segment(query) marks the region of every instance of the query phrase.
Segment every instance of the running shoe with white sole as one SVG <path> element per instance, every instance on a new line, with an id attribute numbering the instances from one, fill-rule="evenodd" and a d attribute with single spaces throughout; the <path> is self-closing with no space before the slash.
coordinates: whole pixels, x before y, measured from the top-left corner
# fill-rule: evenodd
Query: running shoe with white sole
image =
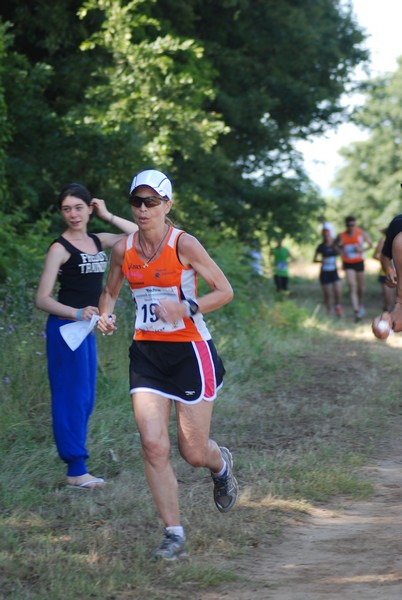
<path id="1" fill-rule="evenodd" d="M 186 556 L 186 551 L 185 538 L 168 531 L 167 529 L 164 529 L 164 537 L 161 543 L 158 547 L 153 554 L 153 559 L 156 560 L 160 559 L 170 561 L 172 561 Z"/>
<path id="2" fill-rule="evenodd" d="M 236 503 L 238 492 L 238 484 L 236 479 L 233 474 L 233 459 L 229 450 L 224 447 L 220 447 L 222 456 L 226 463 L 227 467 L 226 472 L 220 478 L 211 473 L 214 484 L 214 498 L 215 504 L 219 511 L 224 513 L 230 511 Z"/>

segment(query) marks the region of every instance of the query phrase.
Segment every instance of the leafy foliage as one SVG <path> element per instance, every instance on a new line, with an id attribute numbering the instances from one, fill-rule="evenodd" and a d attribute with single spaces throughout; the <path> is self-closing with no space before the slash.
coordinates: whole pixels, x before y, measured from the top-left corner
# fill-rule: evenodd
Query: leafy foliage
<path id="1" fill-rule="evenodd" d="M 367 86 L 366 97 L 363 107 L 355 113 L 355 123 L 368 131 L 368 140 L 358 142 L 341 151 L 345 161 L 345 167 L 340 170 L 336 184 L 341 194 L 337 202 L 337 212 L 354 213 L 364 227 L 378 237 L 378 229 L 386 226 L 394 216 L 402 211 L 400 184 L 402 180 L 402 111 L 401 107 L 402 89 L 402 58 L 400 58 L 397 71 L 375 79 Z"/>
<path id="2" fill-rule="evenodd" d="M 134 171 L 152 166 L 165 170 L 174 181 L 177 218 L 197 235 L 207 227 L 225 237 L 249 242 L 261 232 L 285 231 L 297 239 L 309 235 L 309 223 L 322 202 L 303 169 L 300 156 L 292 147 L 295 139 L 323 129 L 341 118 L 340 96 L 350 81 L 352 69 L 367 57 L 360 45 L 364 36 L 353 19 L 351 5 L 332 0 L 218 0 L 65 0 L 17 1 L 1 4 L 0 15 L 2 22 L 0 52 L 0 175 L 1 209 L 12 214 L 16 206 L 24 206 L 26 222 L 33 222 L 52 205 L 59 188 L 69 181 L 82 181 L 95 196 L 106 197 L 111 210 L 124 213 L 128 186 Z"/>
<path id="3" fill-rule="evenodd" d="M 7 106 L 5 101 L 3 80 L 4 72 L 5 40 L 5 27 L 0 25 L 0 209 L 4 203 L 6 188 L 5 168 L 6 156 L 5 148 L 10 136 L 9 125 L 7 119 Z"/>
<path id="4" fill-rule="evenodd" d="M 30 294 L 32 287 L 36 285 L 39 273 L 47 247 L 46 237 L 49 227 L 49 220 L 45 215 L 36 221 L 33 226 L 24 222 L 21 213 L 6 214 L 0 211 L 0 218 L 2 225 L 0 229 L 0 246 L 2 250 L 0 257 L 0 282 L 5 284 L 4 289 L 0 289 L 0 297 L 4 298 L 8 292 L 8 288 L 19 289 L 22 303 L 27 299 L 26 293 Z"/>

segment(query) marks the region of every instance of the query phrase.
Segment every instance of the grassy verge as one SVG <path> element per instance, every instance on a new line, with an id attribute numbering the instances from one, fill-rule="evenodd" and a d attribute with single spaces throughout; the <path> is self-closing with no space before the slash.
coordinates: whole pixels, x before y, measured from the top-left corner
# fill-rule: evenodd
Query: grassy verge
<path id="1" fill-rule="evenodd" d="M 212 437 L 233 450 L 241 494 L 236 510 L 223 516 L 214 507 L 209 473 L 187 466 L 173 447 L 172 457 L 179 478 L 183 520 L 189 539 L 190 560 L 171 565 L 150 563 L 148 554 L 160 542 L 161 526 L 150 497 L 143 473 L 139 440 L 135 429 L 127 389 L 127 351 L 131 334 L 131 308 L 124 294 L 118 309 L 123 317 L 118 335 L 99 339 L 98 403 L 91 422 L 89 441 L 92 472 L 106 477 L 110 483 L 106 489 L 89 493 L 66 489 L 63 484 L 63 467 L 55 452 L 51 430 L 43 331 L 44 317 L 28 307 L 2 311 L 1 369 L 0 570 L 0 596 L 17 600 L 92 598 L 107 599 L 140 598 L 188 598 L 199 589 L 230 585 L 241 576 L 237 562 L 259 544 L 274 543 L 287 517 L 300 518 L 315 504 L 339 497 L 368 498 L 372 485 L 358 476 L 358 469 L 384 434 L 391 414 L 400 407 L 394 370 L 399 354 L 371 340 L 364 341 L 353 334 L 360 331 L 349 322 L 335 323 L 316 315 L 317 291 L 309 281 L 295 279 L 291 299 L 275 302 L 270 281 L 257 281 L 254 296 L 245 304 L 210 316 L 209 322 L 227 369 L 225 385 L 214 410 Z M 175 435 L 174 418 L 172 414 L 172 439 Z"/>

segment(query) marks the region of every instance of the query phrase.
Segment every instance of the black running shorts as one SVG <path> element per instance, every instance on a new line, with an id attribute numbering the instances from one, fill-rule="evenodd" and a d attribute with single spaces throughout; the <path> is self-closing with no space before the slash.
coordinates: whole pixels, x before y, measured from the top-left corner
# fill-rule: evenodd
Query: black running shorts
<path id="1" fill-rule="evenodd" d="M 224 366 L 217 352 L 212 340 L 196 342 L 177 342 L 133 341 L 129 351 L 130 361 L 130 394 L 142 391 L 152 391 L 168 398 L 190 404 L 205 400 L 211 401 L 215 399 L 218 390 L 222 385 L 225 372 Z"/>
<path id="2" fill-rule="evenodd" d="M 352 263 L 347 263 L 343 262 L 343 269 L 346 270 L 353 270 L 357 272 L 363 272 L 364 270 L 364 261 L 358 261 L 360 262 Z"/>
<path id="3" fill-rule="evenodd" d="M 335 270 L 327 271 L 321 271 L 320 276 L 320 283 L 323 285 L 327 285 L 335 283 L 335 282 L 340 280 L 340 278 L 336 269 Z"/>

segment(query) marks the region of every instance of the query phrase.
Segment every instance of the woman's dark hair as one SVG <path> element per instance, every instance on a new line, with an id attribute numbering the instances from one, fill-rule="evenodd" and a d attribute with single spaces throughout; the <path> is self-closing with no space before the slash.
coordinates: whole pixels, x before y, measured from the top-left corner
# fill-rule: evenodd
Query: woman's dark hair
<path id="1" fill-rule="evenodd" d="M 91 202 L 92 198 L 91 194 L 90 194 L 89 190 L 82 185 L 77 183 L 71 183 L 63 188 L 59 195 L 58 200 L 58 205 L 60 209 L 63 201 L 67 196 L 73 196 L 79 198 L 85 202 L 89 206 Z"/>

